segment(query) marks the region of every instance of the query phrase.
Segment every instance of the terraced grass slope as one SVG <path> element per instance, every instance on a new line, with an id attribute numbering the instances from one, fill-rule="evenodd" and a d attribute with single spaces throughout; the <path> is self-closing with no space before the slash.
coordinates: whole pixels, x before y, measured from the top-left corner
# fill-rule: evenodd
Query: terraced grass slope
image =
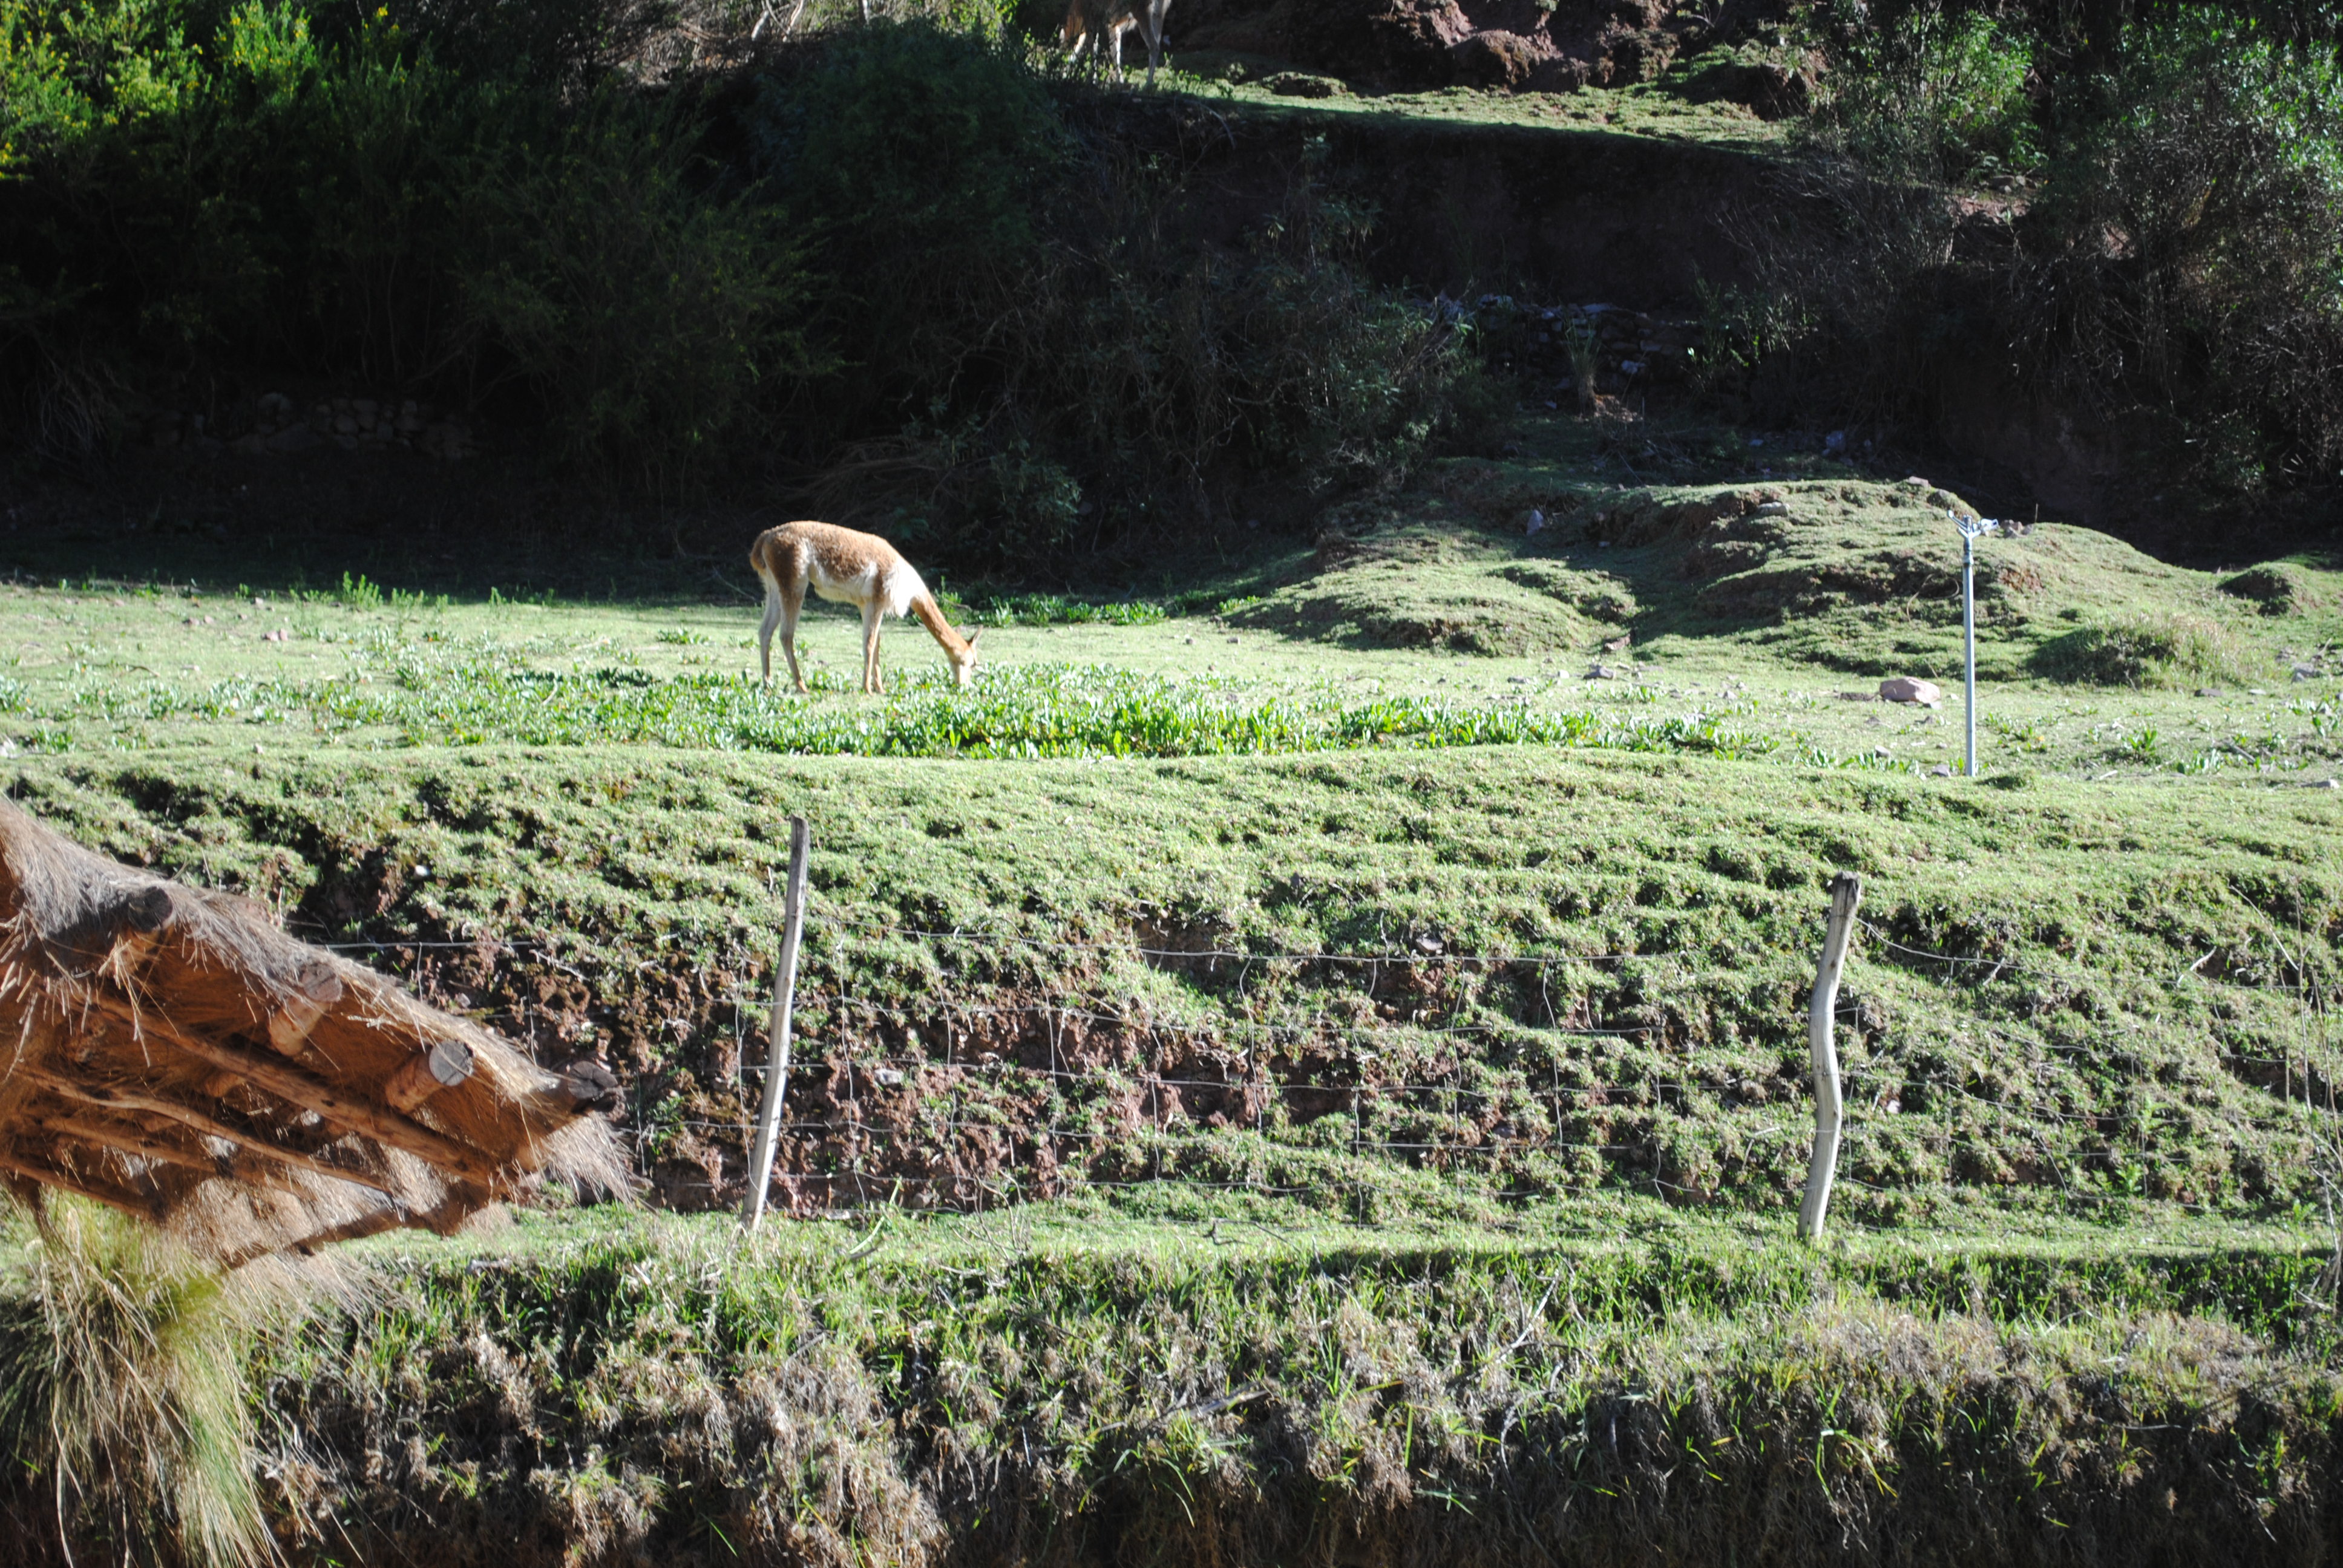
<path id="1" fill-rule="evenodd" d="M 1277 1202 L 1226 1201 L 1186 1226 L 1128 1221 L 1081 1202 L 866 1228 L 791 1226 L 744 1248 L 729 1223 L 530 1224 L 488 1241 L 370 1249 L 361 1304 L 325 1312 L 266 1352 L 272 1509 L 296 1560 L 527 1564 L 651 1559 L 677 1563 L 1015 1561 L 1055 1563 L 2308 1563 L 2332 1553 L 2338 1387 L 2318 1251 L 2285 1233 L 2188 1225 L 2136 1231 L 2124 1258 L 2074 1230 L 1867 1239 L 1835 1255 L 1615 1199 L 1528 1215 L 1523 1235 L 1317 1223 Z"/>
<path id="2" fill-rule="evenodd" d="M 2336 724 L 2343 577 L 2310 561 L 2196 574 L 2056 524 L 1986 544 L 1980 574 L 1988 779 L 1956 779 L 1956 713 L 1850 701 L 1886 670 L 1955 680 L 1958 497 L 1801 458 L 1742 483 L 1627 487 L 1601 477 L 1621 447 L 1588 422 L 1530 421 L 1514 458 L 1449 460 L 1411 492 L 1331 513 L 1315 548 L 1110 613 L 1059 600 L 998 605 L 978 692 L 950 692 L 916 633 L 890 638 L 896 696 L 865 699 L 828 672 L 857 655 L 842 619 L 809 625 L 818 692 L 805 700 L 755 686 L 745 607 L 447 601 L 347 580 L 334 591 L 212 593 L 95 581 L 5 591 L 17 794 L 110 851 L 275 900 L 307 935 L 352 942 L 559 1060 L 594 1051 L 626 1073 L 642 1162 L 668 1202 L 694 1207 L 736 1197 L 789 814 L 814 823 L 816 901 L 784 1166 L 792 1205 L 976 1205 L 1158 1182 L 1303 1195 L 1329 1211 L 1498 1214 L 1523 1200 L 1609 1187 L 1767 1211 L 1785 1202 L 1804 1165 L 1808 1123 L 1802 1008 L 1829 875 L 1855 869 L 1870 890 L 1845 1010 L 1855 1117 L 1846 1211 L 1883 1221 L 1980 1201 L 2115 1210 L 2150 1201 L 2240 1211 L 2310 1201 L 2332 1170 L 2338 814 Z"/>
<path id="3" fill-rule="evenodd" d="M 327 940 L 378 940 L 435 995 L 532 1039 L 548 1060 L 598 1049 L 628 1070 L 645 1161 L 679 1203 L 727 1201 L 737 1193 L 744 1055 L 754 1060 L 789 813 L 815 824 L 814 902 L 785 1163 L 796 1203 L 817 1209 L 884 1196 L 900 1178 L 911 1202 L 960 1205 L 1161 1175 L 1313 1193 L 1331 1209 L 1403 1201 L 1486 1212 L 1516 1196 L 1608 1185 L 1765 1208 L 1785 1202 L 1805 1160 L 1803 1003 L 1830 873 L 1866 877 L 1866 919 L 1844 1005 L 1856 1111 L 1854 1210 L 1885 1217 L 1979 1194 L 2253 1206 L 2309 1199 L 2320 1189 L 2337 1048 L 2305 989 L 2325 983 L 2343 900 L 2334 793 L 2169 790 L 2144 828 L 2133 795 L 2049 780 L 1999 790 L 1888 775 L 1514 747 L 1315 757 L 1059 763 L 764 758 L 632 748 L 613 754 L 488 748 L 294 761 L 212 752 L 21 760 L 15 788 L 42 814 L 116 854 L 266 897 Z"/>

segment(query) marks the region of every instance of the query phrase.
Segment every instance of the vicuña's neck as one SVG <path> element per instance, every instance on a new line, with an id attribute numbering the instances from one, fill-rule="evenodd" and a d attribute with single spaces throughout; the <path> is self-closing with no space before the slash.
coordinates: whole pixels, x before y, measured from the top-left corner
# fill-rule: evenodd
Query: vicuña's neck
<path id="1" fill-rule="evenodd" d="M 932 596 L 924 594 L 911 600 L 910 609 L 940 645 L 949 650 L 957 652 L 967 648 L 966 640 L 950 626 Z"/>

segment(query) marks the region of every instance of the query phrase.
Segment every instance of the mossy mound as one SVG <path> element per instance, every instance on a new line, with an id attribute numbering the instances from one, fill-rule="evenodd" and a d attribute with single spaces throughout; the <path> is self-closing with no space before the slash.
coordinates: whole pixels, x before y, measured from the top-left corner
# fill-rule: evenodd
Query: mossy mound
<path id="1" fill-rule="evenodd" d="M 1963 541 L 1953 518 L 1977 514 L 1960 496 L 1921 481 L 1799 480 L 1774 483 L 1573 489 L 1533 467 L 1474 461 L 1436 472 L 1425 488 L 1380 508 L 1386 520 L 1316 554 L 1304 578 L 1245 611 L 1244 622 L 1326 640 L 1502 655 L 1592 649 L 1630 630 L 1638 648 L 1665 658 L 1732 639 L 1765 647 L 1774 657 L 1858 675 L 1954 678 L 1961 667 Z M 2283 677 L 2284 650 L 2262 645 L 2269 615 L 2289 615 L 2288 638 L 2316 638 L 2327 575 L 2295 563 L 2262 567 L 2223 579 L 2153 559 L 2108 534 L 2053 523 L 1996 533 L 1976 543 L 1974 566 L 1981 675 L 2122 688 L 2245 683 Z M 1547 524 L 1531 535 L 1523 519 L 1534 506 Z"/>
<path id="2" fill-rule="evenodd" d="M 1363 541 L 1342 540 L 1320 550 L 1314 576 L 1231 617 L 1238 624 L 1339 642 L 1496 656 L 1523 656 L 1587 648 L 1620 632 L 1639 608 L 1633 588 L 1614 576 L 1520 552 L 1475 530 L 1416 525 L 1377 533 Z"/>
<path id="3" fill-rule="evenodd" d="M 2224 579 L 2217 586 L 2222 593 L 2254 604 L 2266 615 L 2284 615 L 2302 609 L 2309 594 L 2301 574 L 2283 565 L 2273 563 L 2253 568 Z"/>
<path id="4" fill-rule="evenodd" d="M 2061 635 L 2041 645 L 2028 663 L 2034 672 L 2055 680 L 2077 684 L 2131 687 L 2175 686 L 2197 682 L 2241 681 L 2252 678 L 2237 639 L 2218 624 L 2200 617 L 2169 614 L 2159 617 L 2128 617 Z"/>

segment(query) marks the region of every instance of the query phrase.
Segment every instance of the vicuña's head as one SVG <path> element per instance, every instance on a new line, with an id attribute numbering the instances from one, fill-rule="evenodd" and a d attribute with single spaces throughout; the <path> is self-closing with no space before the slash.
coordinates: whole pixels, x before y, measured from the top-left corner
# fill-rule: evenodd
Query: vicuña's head
<path id="1" fill-rule="evenodd" d="M 975 645 L 982 631 L 979 629 L 961 633 L 962 646 L 958 648 L 948 648 L 947 652 L 956 687 L 965 689 L 970 685 L 978 665 L 978 656 Z"/>

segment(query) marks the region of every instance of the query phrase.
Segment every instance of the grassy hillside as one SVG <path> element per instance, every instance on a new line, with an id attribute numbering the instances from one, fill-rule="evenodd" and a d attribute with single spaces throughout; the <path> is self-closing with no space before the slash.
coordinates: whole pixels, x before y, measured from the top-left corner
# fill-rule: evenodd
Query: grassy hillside
<path id="1" fill-rule="evenodd" d="M 857 655 L 841 618 L 809 620 L 810 699 L 757 688 L 747 606 L 440 600 L 349 580 L 330 592 L 165 589 L 100 581 L 10 589 L 17 794 L 112 853 L 268 899 L 319 940 L 349 942 L 557 1060 L 592 1050 L 625 1070 L 643 1166 L 670 1203 L 727 1203 L 737 1194 L 789 813 L 813 822 L 816 890 L 785 1170 L 792 1204 L 966 1206 L 1161 1181 L 1302 1196 L 1329 1211 L 1503 1215 L 1508 1203 L 1604 1187 L 1767 1210 L 1791 1199 L 1808 1138 L 1803 1010 L 1829 875 L 1855 869 L 1868 890 L 1843 1014 L 1855 1116 L 1845 1211 L 1885 1221 L 1980 1201 L 2117 1210 L 2147 1201 L 2247 1211 L 2313 1201 L 2332 1171 L 2330 997 L 2343 909 L 2334 778 L 2338 574 L 2304 561 L 2220 575 L 2169 568 L 2090 531 L 2051 525 L 1984 548 L 1986 779 L 1956 779 L 1958 713 L 1856 701 L 1889 669 L 1956 683 L 1957 562 L 1943 493 L 1825 473 L 1627 491 L 1535 447 L 1519 460 L 1450 462 L 1418 492 L 1337 516 L 1316 547 L 1107 612 L 1066 600 L 992 601 L 978 691 L 951 693 L 922 637 L 890 638 L 896 696 L 867 699 L 830 674 Z M 1514 521 L 1532 504 L 1555 520 L 1534 537 Z"/>

